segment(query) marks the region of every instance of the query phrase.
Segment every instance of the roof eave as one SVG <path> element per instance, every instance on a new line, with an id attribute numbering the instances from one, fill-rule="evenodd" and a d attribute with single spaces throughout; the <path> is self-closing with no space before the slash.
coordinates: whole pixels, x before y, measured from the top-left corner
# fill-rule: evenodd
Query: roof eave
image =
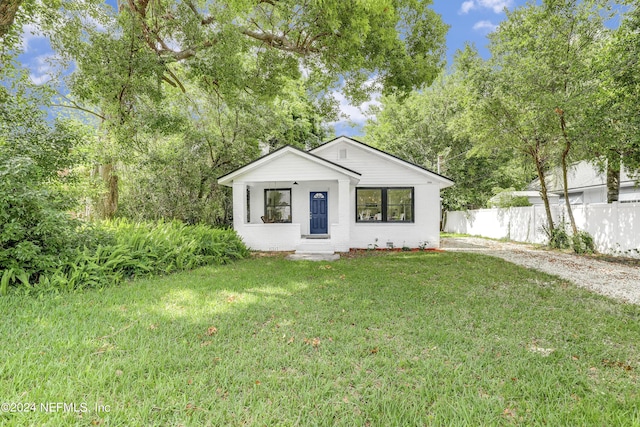
<path id="1" fill-rule="evenodd" d="M 456 184 L 453 180 L 419 165 L 412 163 L 394 155 L 364 143 L 353 138 L 342 135 L 331 140 L 309 151 L 310 153 L 325 148 L 341 139 L 345 139 L 367 150 L 369 150 L 375 153 L 383 155 L 402 165 L 413 169 L 420 173 L 426 174 L 430 177 L 438 181 L 440 189 L 447 188 Z"/>
<path id="2" fill-rule="evenodd" d="M 218 184 L 231 187 L 235 178 L 244 174 L 254 169 L 259 167 L 271 159 L 276 158 L 288 152 L 293 153 L 307 159 L 344 174 L 348 176 L 350 179 L 359 181 L 361 174 L 352 170 L 313 154 L 299 149 L 290 145 L 286 145 L 276 150 L 262 156 L 224 175 L 220 176 L 217 180 Z"/>

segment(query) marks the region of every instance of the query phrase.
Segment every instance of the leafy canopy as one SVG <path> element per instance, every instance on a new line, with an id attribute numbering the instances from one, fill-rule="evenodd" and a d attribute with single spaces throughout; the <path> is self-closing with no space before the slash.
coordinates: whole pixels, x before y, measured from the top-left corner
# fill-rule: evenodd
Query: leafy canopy
<path id="1" fill-rule="evenodd" d="M 364 95 L 371 88 L 366 83 L 372 79 L 381 84 L 385 91 L 409 91 L 433 80 L 443 64 L 445 27 L 439 16 L 429 8 L 431 1 L 405 0 L 364 0 L 347 2 L 340 0 L 311 0 L 302 2 L 294 0 L 235 0 L 226 2 L 157 0 L 128 0 L 124 6 L 133 17 L 132 27 L 163 65 L 185 60 L 195 71 L 209 76 L 221 83 L 226 79 L 244 76 L 247 57 L 256 57 L 254 79 L 262 84 L 260 93 L 269 92 L 277 87 L 281 78 L 297 77 L 304 71 L 317 89 L 323 89 L 343 79 L 348 95 L 355 97 Z"/>

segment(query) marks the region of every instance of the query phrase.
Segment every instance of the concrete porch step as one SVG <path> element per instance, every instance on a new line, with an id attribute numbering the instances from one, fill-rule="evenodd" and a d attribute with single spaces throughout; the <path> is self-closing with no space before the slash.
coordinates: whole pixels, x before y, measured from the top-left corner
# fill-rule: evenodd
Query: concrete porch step
<path id="1" fill-rule="evenodd" d="M 328 254 L 332 254 L 336 251 L 333 245 L 328 239 L 302 239 L 301 243 L 296 247 L 296 253 L 307 253 Z"/>
<path id="2" fill-rule="evenodd" d="M 330 235 L 328 234 L 313 234 L 309 235 L 303 235 L 302 238 L 306 240 L 323 240 L 330 239 Z"/>
<path id="3" fill-rule="evenodd" d="M 299 249 L 294 252 L 297 254 L 303 254 L 301 255 L 310 254 L 328 255 L 332 255 L 336 252 L 332 250 L 299 250 Z"/>
<path id="4" fill-rule="evenodd" d="M 296 250 L 296 253 L 288 255 L 285 259 L 292 260 L 297 260 L 320 261 L 334 261 L 340 259 L 340 255 L 335 253 L 326 253 L 298 252 Z"/>

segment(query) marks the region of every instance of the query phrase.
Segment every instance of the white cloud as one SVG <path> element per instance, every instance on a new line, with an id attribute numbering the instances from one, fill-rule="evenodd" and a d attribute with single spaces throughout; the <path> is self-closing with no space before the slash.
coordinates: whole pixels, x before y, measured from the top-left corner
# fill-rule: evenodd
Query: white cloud
<path id="1" fill-rule="evenodd" d="M 463 2 L 460 9 L 460 13 L 463 14 L 469 13 L 471 10 L 484 8 L 487 9 L 491 9 L 495 13 L 501 13 L 504 9 L 513 6 L 513 0 L 468 0 Z"/>
<path id="2" fill-rule="evenodd" d="M 337 129 L 354 128 L 360 129 L 372 115 L 367 113 L 371 106 L 380 106 L 380 92 L 377 88 L 372 94 L 370 100 L 358 105 L 354 105 L 348 100 L 344 94 L 339 91 L 334 91 L 332 94 L 339 104 L 339 113 L 342 119 L 329 124 Z M 376 84 L 374 78 L 365 83 L 366 86 L 375 87 Z"/>
<path id="3" fill-rule="evenodd" d="M 462 3 L 460 11 L 460 13 L 465 14 L 467 13 L 475 7 L 475 4 L 473 0 L 469 0 L 471 1 L 466 1 Z"/>
<path id="4" fill-rule="evenodd" d="M 27 24 L 23 26 L 21 35 L 22 47 L 23 52 L 29 52 L 29 45 L 31 41 L 38 39 L 45 38 L 39 33 L 39 29 L 37 24 Z"/>
<path id="5" fill-rule="evenodd" d="M 361 107 L 365 105 L 357 106 L 352 105 L 346 97 L 342 93 L 338 92 L 333 95 L 339 103 L 340 116 L 344 119 L 335 123 L 345 122 L 343 121 L 348 120 L 357 124 L 361 124 L 365 122 L 366 118 L 364 114 L 364 111 Z"/>
<path id="6" fill-rule="evenodd" d="M 492 32 L 496 30 L 498 26 L 490 21 L 486 20 L 482 20 L 473 25 L 473 29 L 475 30 L 486 34 Z"/>
<path id="7" fill-rule="evenodd" d="M 33 75 L 35 74 L 30 74 L 30 80 L 36 85 L 41 85 L 48 82 L 50 79 L 51 81 L 51 76 L 48 74 L 44 74 L 39 76 Z"/>
<path id="8" fill-rule="evenodd" d="M 51 63 L 55 59 L 55 55 L 51 54 L 43 54 L 45 55 L 40 55 L 34 58 L 30 66 L 31 72 L 29 77 L 35 85 L 40 85 L 45 83 L 52 79 L 52 76 L 55 70 Z"/>

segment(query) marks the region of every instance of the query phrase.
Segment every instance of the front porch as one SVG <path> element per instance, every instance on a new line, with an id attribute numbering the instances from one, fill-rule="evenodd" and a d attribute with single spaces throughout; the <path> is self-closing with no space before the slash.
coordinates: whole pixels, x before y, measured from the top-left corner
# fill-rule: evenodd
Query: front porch
<path id="1" fill-rule="evenodd" d="M 338 236 L 344 236 L 349 234 L 340 224 L 331 224 L 331 228 L 336 234 L 327 236 L 321 239 L 302 235 L 301 231 L 301 224 L 294 223 L 288 224 L 275 224 L 244 224 L 236 226 L 236 230 L 242 230 L 242 234 L 243 240 L 247 246 L 253 250 L 268 251 L 294 251 L 302 253 L 324 253 L 345 252 L 349 250 L 347 239 Z"/>
<path id="2" fill-rule="evenodd" d="M 234 227 L 243 238 L 245 244 L 253 250 L 276 251 L 295 251 L 302 254 L 308 253 L 332 254 L 336 252 L 345 252 L 349 250 L 350 223 L 350 179 L 334 179 L 336 180 L 263 181 L 233 182 L 234 206 Z"/>

